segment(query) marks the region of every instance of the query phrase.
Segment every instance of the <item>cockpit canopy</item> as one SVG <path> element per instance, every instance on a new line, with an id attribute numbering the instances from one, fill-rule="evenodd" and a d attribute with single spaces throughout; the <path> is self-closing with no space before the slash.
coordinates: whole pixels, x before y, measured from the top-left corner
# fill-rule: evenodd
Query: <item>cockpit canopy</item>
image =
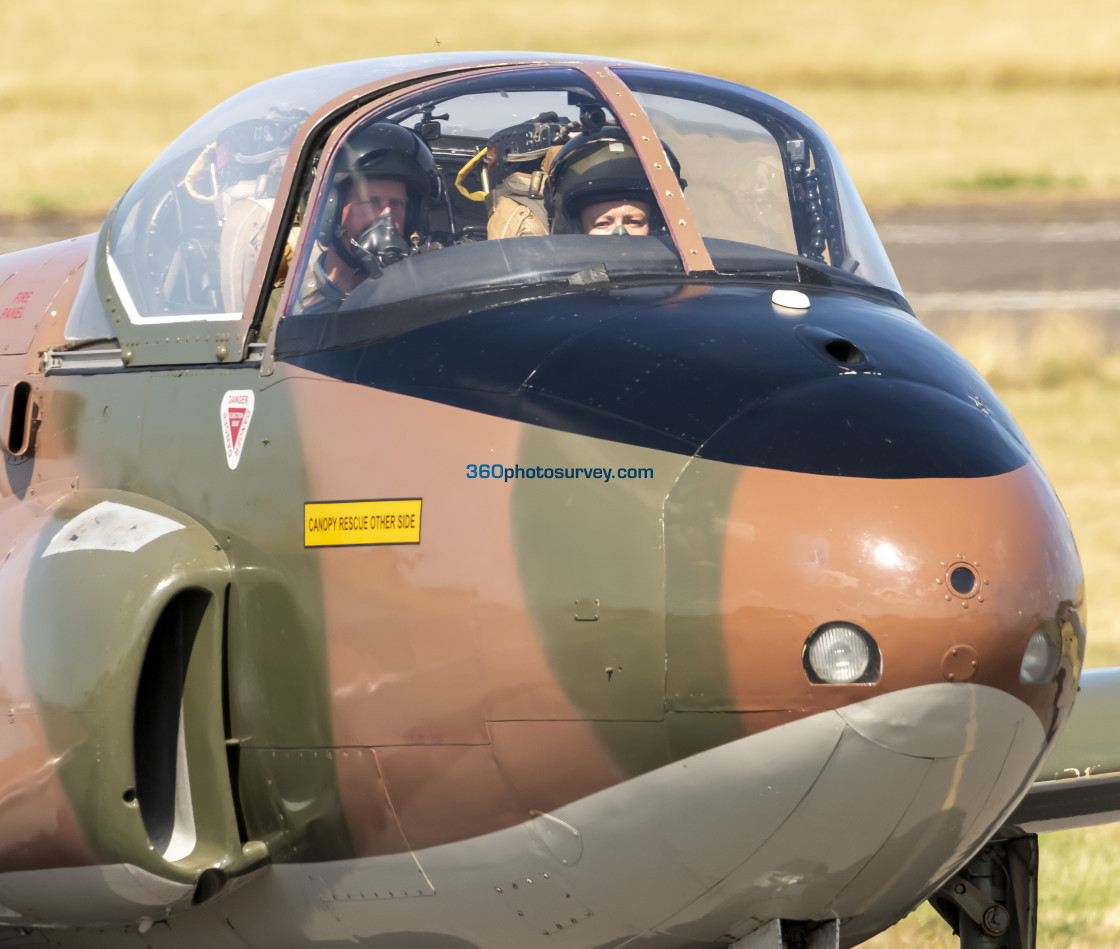
<path id="1" fill-rule="evenodd" d="M 558 57 L 451 54 L 350 63 L 284 76 L 249 89 L 205 115 L 158 158 L 124 196 L 103 227 L 96 299 L 113 303 L 109 308 L 76 307 L 67 334 L 73 340 L 134 337 L 140 342 L 171 338 L 166 324 L 212 324 L 214 339 L 229 329 L 230 351 L 261 338 L 276 316 L 298 318 L 336 309 L 396 304 L 434 295 L 461 298 L 561 279 L 676 276 L 754 279 L 800 262 L 849 284 L 900 294 L 894 273 L 838 154 L 813 121 L 776 99 L 727 81 L 643 65 Z M 384 191 L 401 207 L 394 220 Z"/>

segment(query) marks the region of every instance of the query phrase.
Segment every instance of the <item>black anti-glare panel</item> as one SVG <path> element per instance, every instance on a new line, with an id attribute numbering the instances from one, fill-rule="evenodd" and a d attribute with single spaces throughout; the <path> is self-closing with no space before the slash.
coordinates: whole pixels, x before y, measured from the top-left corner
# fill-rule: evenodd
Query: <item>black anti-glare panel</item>
<path id="1" fill-rule="evenodd" d="M 770 288 L 722 286 L 689 296 L 670 288 L 646 288 L 529 300 L 435 323 L 393 337 L 330 352 L 293 358 L 294 364 L 347 381 L 551 428 L 736 464 L 819 474 L 877 478 L 986 477 L 1019 468 L 1029 456 L 1025 440 L 990 388 L 966 361 L 905 313 L 841 291 L 815 291 L 808 311 L 792 311 L 772 305 Z"/>

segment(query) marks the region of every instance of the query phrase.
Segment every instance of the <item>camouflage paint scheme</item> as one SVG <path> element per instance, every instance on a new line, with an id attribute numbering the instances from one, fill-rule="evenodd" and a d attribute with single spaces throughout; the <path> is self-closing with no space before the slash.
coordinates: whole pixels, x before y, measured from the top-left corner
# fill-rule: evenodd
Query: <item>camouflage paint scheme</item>
<path id="1" fill-rule="evenodd" d="M 1021 463 L 985 476 L 848 476 L 733 463 L 474 410 L 334 373 L 315 358 L 275 356 L 278 332 L 248 348 L 266 293 L 251 297 L 239 324 L 139 329 L 100 365 L 79 347 L 68 360 L 63 332 L 86 268 L 110 317 L 121 321 L 92 237 L 0 260 L 0 330 L 6 461 L 0 508 L 4 736 L 0 748 L 0 914 L 16 945 L 117 946 L 413 945 L 417 947 L 520 946 L 535 937 L 575 946 L 726 944 L 774 918 L 840 920 L 841 945 L 852 945 L 891 924 L 941 883 L 1007 821 L 1071 710 L 1084 647 L 1082 574 L 1065 515 L 1024 442 Z M 306 502 L 422 498 L 419 544 L 305 547 Z M 882 337 L 833 300 L 839 293 L 805 287 L 818 309 L 864 346 L 932 359 L 966 381 L 980 412 L 1022 439 L 976 373 L 896 308 Z M 871 684 L 812 685 L 801 655 L 810 632 L 839 619 L 869 630 L 882 652 L 882 676 Z M 467 480 L 469 464 L 650 469 L 652 477 L 631 481 Z M 219 409 L 227 392 L 253 392 L 253 412 L 237 468 L 227 462 Z M 849 388 L 907 377 L 902 356 L 854 382 L 850 368 L 817 359 L 822 405 Z M 1019 668 L 1029 638 L 1047 623 L 1062 657 L 1051 682 L 1022 685 Z M 665 319 L 719 334 L 717 294 L 670 297 Z M 735 300 L 809 361 L 766 289 Z M 105 526 L 123 510 L 128 531 L 150 532 L 135 549 Z M 949 580 L 954 565 L 971 564 L 978 587 L 960 595 Z M 332 104 L 310 119 L 293 149 L 342 107 Z M 768 425 L 788 427 L 777 386 Z M 266 246 L 283 244 L 279 210 L 270 220 Z M 594 310 L 594 293 L 560 305 Z M 280 251 L 258 263 L 257 289 Z"/>

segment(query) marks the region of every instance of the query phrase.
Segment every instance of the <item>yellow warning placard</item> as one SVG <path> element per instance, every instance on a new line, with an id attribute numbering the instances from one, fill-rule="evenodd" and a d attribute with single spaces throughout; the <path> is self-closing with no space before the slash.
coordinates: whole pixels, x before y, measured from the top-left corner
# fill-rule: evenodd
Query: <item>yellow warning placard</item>
<path id="1" fill-rule="evenodd" d="M 305 503 L 305 547 L 317 547 L 396 544 L 420 544 L 421 509 L 423 501 L 418 498 Z"/>

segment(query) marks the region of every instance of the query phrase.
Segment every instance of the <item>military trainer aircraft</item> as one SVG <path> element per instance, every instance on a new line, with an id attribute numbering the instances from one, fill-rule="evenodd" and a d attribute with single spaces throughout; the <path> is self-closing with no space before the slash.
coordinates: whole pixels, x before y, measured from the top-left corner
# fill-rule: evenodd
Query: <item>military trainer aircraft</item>
<path id="1" fill-rule="evenodd" d="M 1111 672 L 1083 676 L 1083 576 L 1066 517 L 1020 430 L 982 377 L 916 320 L 838 154 L 814 122 L 777 99 L 720 79 L 627 62 L 557 55 L 460 53 L 352 62 L 289 75 L 249 88 L 198 120 L 143 173 L 92 235 L 0 258 L 0 424 L 5 463 L 0 505 L 0 730 L 0 946 L 459 949 L 752 949 L 856 946 L 930 898 L 968 946 L 1033 946 L 1038 831 L 1111 818 L 1115 750 L 1085 714 L 1061 734 L 1075 698 L 1097 715 L 1119 689 Z"/>

